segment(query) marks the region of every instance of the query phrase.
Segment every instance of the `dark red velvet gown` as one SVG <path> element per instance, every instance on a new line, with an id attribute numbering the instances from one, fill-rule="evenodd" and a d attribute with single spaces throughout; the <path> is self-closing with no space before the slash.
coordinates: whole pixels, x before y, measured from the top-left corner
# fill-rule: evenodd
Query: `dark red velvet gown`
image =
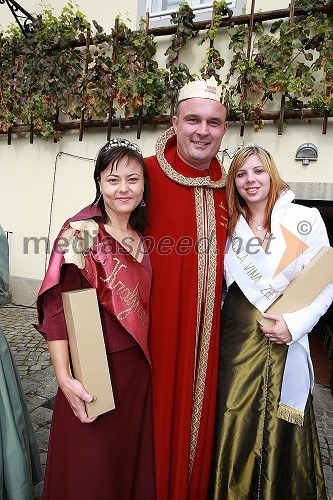
<path id="1" fill-rule="evenodd" d="M 155 500 L 155 478 L 152 421 L 151 398 L 151 368 L 141 348 L 129 333 L 105 309 L 101 308 L 101 317 L 105 340 L 108 360 L 115 398 L 116 408 L 100 416 L 92 424 L 83 424 L 75 416 L 61 390 L 59 389 L 55 400 L 48 453 L 43 495 L 43 500 Z M 67 338 L 66 329 L 60 292 L 91 287 L 76 266 L 71 264 L 62 266 L 60 283 L 47 291 L 44 297 L 44 322 L 38 328 L 48 340 Z M 141 264 L 146 265 L 149 257 L 145 256 Z"/>

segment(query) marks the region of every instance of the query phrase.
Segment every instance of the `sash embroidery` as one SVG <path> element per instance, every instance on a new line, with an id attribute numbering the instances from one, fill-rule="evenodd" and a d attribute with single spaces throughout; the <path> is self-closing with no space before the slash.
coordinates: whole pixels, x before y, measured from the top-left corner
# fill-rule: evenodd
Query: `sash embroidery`
<path id="1" fill-rule="evenodd" d="M 108 287 L 116 293 L 128 307 L 117 314 L 117 319 L 121 321 L 127 317 L 129 313 L 133 310 L 136 315 L 143 325 L 145 324 L 146 314 L 140 302 L 139 289 L 139 283 L 136 283 L 135 287 L 132 290 L 128 287 L 120 280 L 116 281 L 118 273 L 120 272 L 122 268 L 127 269 L 126 265 L 121 263 L 117 257 L 112 257 L 112 260 L 116 262 L 115 266 L 111 272 L 106 278 L 100 277 L 100 278 L 104 283 L 108 283 Z"/>
<path id="2" fill-rule="evenodd" d="M 148 310 L 150 287 L 151 280 L 148 272 L 142 264 L 135 260 L 122 245 L 115 240 L 100 226 L 92 218 L 80 221 L 70 222 L 69 226 L 65 227 L 58 240 L 58 245 L 66 263 L 72 263 L 76 265 L 92 286 L 96 289 L 99 302 L 106 310 L 118 319 L 126 330 L 130 333 L 143 349 L 148 360 L 149 358 L 147 346 Z"/>
<path id="3" fill-rule="evenodd" d="M 227 249 L 225 259 L 225 265 L 248 299 L 259 311 L 264 312 L 271 304 L 283 291 L 289 283 L 288 279 L 281 273 L 273 278 L 274 267 L 274 263 L 279 260 L 284 243 L 283 237 L 280 232 L 273 236 L 272 243 L 268 247 L 272 253 L 270 257 L 260 245 L 260 240 L 255 237 L 244 218 L 241 215 L 232 239 L 227 241 Z M 275 257 L 275 253 L 279 254 Z"/>

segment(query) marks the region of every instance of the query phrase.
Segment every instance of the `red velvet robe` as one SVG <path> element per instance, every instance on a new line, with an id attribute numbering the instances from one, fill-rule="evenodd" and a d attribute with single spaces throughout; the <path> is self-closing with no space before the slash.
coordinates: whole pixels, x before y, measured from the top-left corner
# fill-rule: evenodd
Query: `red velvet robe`
<path id="1" fill-rule="evenodd" d="M 224 186 L 225 174 L 216 158 L 212 160 L 209 173 L 196 170 L 182 161 L 176 153 L 176 139 L 168 130 L 157 145 L 158 160 L 155 156 L 147 159 L 151 188 L 151 198 L 149 204 L 149 222 L 145 235 L 151 258 L 154 273 L 151 298 L 150 347 L 153 370 L 153 399 L 155 452 L 158 500 L 206 499 L 211 461 L 215 414 L 220 324 L 220 313 L 223 273 L 223 259 L 226 235 L 227 217 Z M 205 241 L 208 246 L 208 252 L 198 246 L 198 240 Z"/>

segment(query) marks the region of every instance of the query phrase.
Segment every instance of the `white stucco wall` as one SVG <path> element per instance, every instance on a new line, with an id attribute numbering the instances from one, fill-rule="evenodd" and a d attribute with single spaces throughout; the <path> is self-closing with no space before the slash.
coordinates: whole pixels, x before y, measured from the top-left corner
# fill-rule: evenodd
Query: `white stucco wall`
<path id="1" fill-rule="evenodd" d="M 72 3 L 86 16 L 89 21 L 97 20 L 102 27 L 107 31 L 114 27 L 114 20 L 117 15 L 121 14 L 122 18 L 131 20 L 135 28 L 137 9 L 137 4 L 136 0 L 78 0 L 76 3 L 75 0 Z M 41 6 L 45 5 L 45 8 L 52 7 L 55 15 L 59 15 L 63 7 L 68 4 L 68 0 L 48 0 L 43 3 L 39 0 L 18 0 L 18 2 L 29 14 L 36 15 L 44 10 Z M 4 28 L 15 20 L 14 19 L 7 5 L 0 5 L 0 25 Z"/>
<path id="2" fill-rule="evenodd" d="M 78 141 L 78 131 L 65 134 L 59 143 L 54 144 L 52 140 L 44 141 L 35 137 L 33 146 L 29 142 L 29 137 L 13 137 L 11 146 L 7 146 L 7 135 L 0 135 L 0 222 L 4 229 L 12 232 L 10 239 L 10 272 L 12 276 L 12 285 L 13 302 L 30 304 L 34 301 L 36 291 L 44 274 L 46 261 L 45 248 L 41 243 L 39 253 L 35 254 L 33 245 L 30 241 L 28 253 L 24 253 L 24 239 L 34 237 L 38 239 L 49 235 L 49 224 L 51 219 L 50 234 L 51 240 L 55 237 L 65 219 L 92 201 L 94 194 L 94 185 L 92 177 L 93 161 L 74 158 L 60 152 L 92 159 L 96 156 L 97 151 L 106 141 L 106 130 L 89 130 L 84 132 L 83 142 Z M 282 136 L 277 136 L 277 129 L 274 124 L 266 123 L 264 129 L 258 133 L 254 132 L 251 124 L 246 126 L 244 138 L 239 136 L 240 125 L 231 123 L 221 148 L 232 151 L 239 145 L 255 142 L 262 144 L 272 152 L 283 178 L 288 182 L 333 183 L 333 170 L 331 164 L 332 150 L 333 122 L 330 118 L 327 135 L 322 135 L 322 120 L 304 121 L 289 121 Z M 113 26 L 115 16 L 120 12 L 133 20 L 135 26 L 137 11 L 136 0 L 126 0 L 111 2 L 107 0 L 79 0 L 79 8 L 90 20 L 95 19 L 107 30 Z M 156 139 L 165 128 L 161 127 L 157 130 L 143 129 L 140 140 L 136 141 L 136 129 L 125 131 L 113 129 L 112 137 L 123 136 L 140 145 L 146 156 L 153 154 Z M 314 142 L 320 151 L 318 161 L 305 166 L 294 160 L 297 147 L 304 142 Z M 193 71 L 197 71 L 204 56 L 204 47 L 199 48 L 195 39 L 181 56 Z M 4 26 L 13 21 L 7 5 L 0 5 L 0 24 Z M 22 0 L 21 4 L 28 12 L 39 12 L 39 1 Z M 163 55 L 168 45 L 168 40 L 157 39 L 159 50 L 158 59 L 161 63 L 165 59 Z M 290 0 L 274 0 L 269 3 L 269 9 L 287 8 Z M 63 0 L 54 0 L 50 2 L 55 8 L 57 15 L 67 2 Z M 267 10 L 267 3 L 263 0 L 256 0 L 256 10 Z M 229 166 L 229 159 L 225 155 L 225 166 Z M 55 165 L 57 156 L 56 174 L 54 179 Z M 51 208 L 54 181 L 53 204 Z M 227 61 L 228 50 L 224 55 Z M 248 11 L 251 2 L 248 0 Z M 223 37 L 219 43 L 223 44 Z"/>

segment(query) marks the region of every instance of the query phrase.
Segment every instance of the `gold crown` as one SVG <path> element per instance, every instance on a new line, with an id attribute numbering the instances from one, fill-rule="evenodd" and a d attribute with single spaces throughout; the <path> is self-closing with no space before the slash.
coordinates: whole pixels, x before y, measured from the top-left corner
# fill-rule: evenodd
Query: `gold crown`
<path id="1" fill-rule="evenodd" d="M 191 81 L 186 84 L 180 89 L 178 97 L 178 103 L 186 99 L 195 98 L 200 98 L 213 100 L 219 102 L 221 102 L 223 91 L 223 87 L 217 83 L 216 79 L 212 76 L 207 80 L 199 80 Z"/>

